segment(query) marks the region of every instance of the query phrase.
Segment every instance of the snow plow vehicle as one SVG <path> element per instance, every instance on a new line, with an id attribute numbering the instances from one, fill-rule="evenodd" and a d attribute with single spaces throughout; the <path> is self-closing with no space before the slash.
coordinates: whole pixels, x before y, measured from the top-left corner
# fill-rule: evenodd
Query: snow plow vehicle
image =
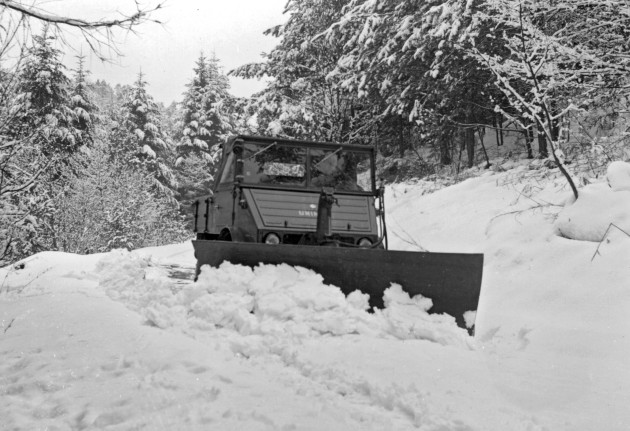
<path id="1" fill-rule="evenodd" d="M 371 307 L 383 308 L 383 293 L 393 283 L 399 284 L 411 296 L 420 294 L 433 300 L 432 313 L 447 313 L 455 318 L 460 327 L 470 327 L 470 318 L 464 319 L 464 313 L 476 310 L 481 286 L 483 254 L 469 254 L 397 251 L 387 250 L 387 231 L 385 223 L 384 188 L 375 184 L 375 149 L 369 146 L 327 143 L 255 136 L 238 135 L 229 139 L 222 149 L 222 156 L 213 187 L 209 194 L 196 200 L 193 205 L 196 238 L 193 242 L 198 274 L 202 265 L 218 266 L 224 261 L 253 267 L 259 264 L 286 264 L 309 268 L 322 275 L 325 282 L 339 287 L 346 295 L 356 290 L 368 293 Z"/>

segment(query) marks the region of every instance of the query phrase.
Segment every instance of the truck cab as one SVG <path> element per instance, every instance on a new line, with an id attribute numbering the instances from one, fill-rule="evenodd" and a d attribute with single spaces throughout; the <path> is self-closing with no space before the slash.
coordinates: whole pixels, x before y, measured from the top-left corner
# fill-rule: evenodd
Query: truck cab
<path id="1" fill-rule="evenodd" d="M 325 193 L 330 204 L 325 240 L 342 246 L 355 247 L 371 247 L 379 243 L 381 236 L 381 224 L 377 221 L 379 194 L 375 184 L 374 149 L 368 146 L 327 143 L 255 136 L 240 135 L 232 137 L 223 147 L 221 160 L 210 195 L 199 198 L 194 204 L 194 229 L 198 240 L 216 240 L 273 244 L 322 245 L 321 228 L 318 235 L 318 212 L 321 212 L 320 200 Z"/>

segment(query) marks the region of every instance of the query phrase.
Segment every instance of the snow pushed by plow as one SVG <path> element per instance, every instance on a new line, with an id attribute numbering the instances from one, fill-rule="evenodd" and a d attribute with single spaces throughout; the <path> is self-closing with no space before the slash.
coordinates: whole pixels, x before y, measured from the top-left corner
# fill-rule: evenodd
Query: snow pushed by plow
<path id="1" fill-rule="evenodd" d="M 145 273 L 150 264 L 148 260 L 123 251 L 116 251 L 106 256 L 98 266 L 101 287 L 114 299 L 124 302 L 143 314 L 150 323 L 161 328 L 175 327 L 190 330 L 232 330 L 244 337 L 251 337 L 251 343 L 243 343 L 241 347 L 248 357 L 253 349 L 262 348 L 259 336 L 269 340 L 297 340 L 323 336 L 356 334 L 368 336 L 401 339 L 423 339 L 441 344 L 472 348 L 473 342 L 465 330 L 458 327 L 451 316 L 430 314 L 431 299 L 419 297 L 410 298 L 396 283 L 384 293 L 386 309 L 368 312 L 368 295 L 355 291 L 347 297 L 336 287 L 324 284 L 321 276 L 308 269 L 283 265 L 260 265 L 254 269 L 225 262 L 218 268 L 204 266 L 197 282 L 177 290 L 167 279 L 147 277 Z"/>

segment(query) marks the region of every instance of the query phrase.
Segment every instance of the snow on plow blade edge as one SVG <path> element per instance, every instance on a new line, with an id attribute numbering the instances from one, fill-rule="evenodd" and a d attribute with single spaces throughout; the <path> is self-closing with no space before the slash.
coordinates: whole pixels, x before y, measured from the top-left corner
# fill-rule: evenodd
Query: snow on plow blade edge
<path id="1" fill-rule="evenodd" d="M 446 313 L 454 317 L 460 327 L 467 328 L 463 316 L 465 312 L 477 310 L 483 270 L 483 254 L 417 252 L 331 247 L 287 245 L 270 245 L 254 243 L 196 240 L 193 244 L 197 261 L 197 269 L 206 264 L 217 268 L 223 261 L 254 267 L 260 263 L 277 265 L 282 263 L 309 268 L 322 275 L 325 283 L 337 286 L 347 295 L 356 289 L 370 295 L 370 306 L 383 308 L 383 293 L 393 283 L 398 283 L 411 296 L 419 294 L 432 299 L 433 303 L 430 313 Z"/>

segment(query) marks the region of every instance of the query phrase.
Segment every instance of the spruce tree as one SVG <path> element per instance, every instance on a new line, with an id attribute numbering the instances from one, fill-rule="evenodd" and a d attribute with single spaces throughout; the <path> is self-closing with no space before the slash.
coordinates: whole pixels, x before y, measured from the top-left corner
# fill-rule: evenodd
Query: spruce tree
<path id="1" fill-rule="evenodd" d="M 223 74 L 219 64 L 219 60 L 214 56 L 208 59 L 201 53 L 195 65 L 193 78 L 187 85 L 188 90 L 184 94 L 184 99 L 182 103 L 182 118 L 181 131 L 182 137 L 177 147 L 177 172 L 180 185 L 178 191 L 180 200 L 185 208 L 194 197 L 206 192 L 212 183 L 220 143 L 224 142 L 233 129 L 228 107 L 233 99 L 229 93 L 229 82 L 227 77 Z"/>
<path id="2" fill-rule="evenodd" d="M 75 114 L 69 93 L 70 81 L 65 74 L 65 68 L 61 61 L 62 52 L 54 47 L 55 37 L 47 34 L 45 30 L 42 36 L 34 36 L 34 46 L 30 49 L 24 66 L 20 73 L 17 91 L 17 101 L 20 107 L 20 117 L 13 123 L 12 132 L 15 138 L 22 139 L 35 134 L 35 139 L 43 155 L 50 158 L 56 156 L 64 157 L 73 153 L 85 143 L 81 133 L 76 127 Z"/>
<path id="3" fill-rule="evenodd" d="M 167 164 L 170 150 L 166 142 L 166 138 L 161 127 L 161 116 L 158 106 L 146 89 L 147 84 L 141 71 L 136 81 L 131 88 L 123 92 L 124 98 L 122 105 L 122 110 L 117 122 L 118 126 L 112 130 L 111 137 L 119 156 L 124 158 L 130 165 L 145 168 L 155 177 L 156 183 L 165 193 L 170 194 L 176 186 L 176 180 L 170 168 Z"/>
<path id="4" fill-rule="evenodd" d="M 14 97 L 11 101 L 14 113 L 6 127 L 6 138 L 12 147 L 11 165 L 18 167 L 10 174 L 12 182 L 21 183 L 25 185 L 7 194 L 6 189 L 1 192 L 12 201 L 11 205 L 19 221 L 2 220 L 0 224 L 8 228 L 2 233 L 12 238 L 10 255 L 19 256 L 44 250 L 57 249 L 55 228 L 58 211 L 54 198 L 62 194 L 65 186 L 81 169 L 78 159 L 87 142 L 78 124 L 70 93 L 71 82 L 65 73 L 65 68 L 61 62 L 61 51 L 55 48 L 56 39 L 45 30 L 41 36 L 34 36 L 33 46 L 29 48 L 22 68 L 18 71 Z M 4 180 L 7 172 L 4 168 L 2 174 Z"/>
<path id="5" fill-rule="evenodd" d="M 330 39 L 320 37 L 341 15 L 349 0 L 289 0 L 286 5 L 287 21 L 266 31 L 265 34 L 280 38 L 279 43 L 269 54 L 263 54 L 266 62 L 243 65 L 234 71 L 235 75 L 247 79 L 268 77 L 272 78 L 266 89 L 253 97 L 249 108 L 256 116 L 259 133 L 296 138 L 352 143 L 363 143 L 369 139 L 371 132 L 368 120 L 372 110 L 378 108 L 379 100 L 363 101 L 333 73 L 343 52 L 344 42 L 341 37 Z"/>
<path id="6" fill-rule="evenodd" d="M 85 57 L 81 55 L 77 57 L 78 61 L 78 65 L 73 78 L 72 87 L 70 92 L 71 106 L 74 112 L 73 125 L 81 136 L 81 141 L 87 144 L 94 142 L 94 125 L 98 108 L 94 102 L 92 93 L 88 86 L 87 77 L 89 72 L 85 70 L 84 63 Z"/>
<path id="7" fill-rule="evenodd" d="M 211 123 L 211 135 L 210 144 L 213 147 L 225 141 L 232 129 L 232 122 L 226 106 L 231 101 L 231 96 L 229 93 L 229 81 L 226 75 L 222 74 L 222 69 L 219 64 L 219 60 L 214 54 L 208 61 L 208 68 L 209 84 L 206 92 L 206 96 L 209 100 L 210 105 L 209 116 Z"/>
<path id="8" fill-rule="evenodd" d="M 180 158 L 192 155 L 200 156 L 205 159 L 209 154 L 210 148 L 208 144 L 210 133 L 209 129 L 212 125 L 207 116 L 209 109 L 209 100 L 204 96 L 209 82 L 206 58 L 202 53 L 196 63 L 194 70 L 194 75 L 190 83 L 186 84 L 188 89 L 184 95 L 183 108 L 183 122 L 182 139 L 177 148 Z"/>
<path id="9" fill-rule="evenodd" d="M 222 73 L 218 59 L 214 56 L 208 60 L 202 52 L 193 70 L 194 76 L 187 86 L 188 90 L 184 93 L 183 110 L 182 138 L 177 148 L 178 154 L 178 164 L 182 163 L 182 159 L 191 156 L 196 156 L 201 158 L 211 165 L 216 157 L 218 145 L 223 142 L 231 130 L 230 120 L 225 111 L 224 105 L 229 101 L 229 82 L 226 76 Z"/>

